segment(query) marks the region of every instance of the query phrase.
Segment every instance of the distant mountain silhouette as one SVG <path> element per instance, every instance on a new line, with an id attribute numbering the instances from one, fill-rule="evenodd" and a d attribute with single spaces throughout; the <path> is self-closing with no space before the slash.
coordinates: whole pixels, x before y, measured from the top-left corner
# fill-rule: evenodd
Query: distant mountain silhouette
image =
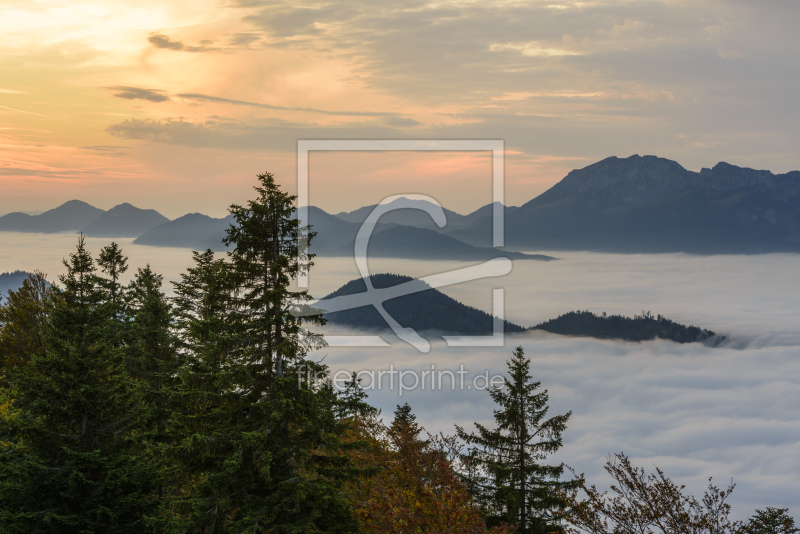
<path id="1" fill-rule="evenodd" d="M 54 233 L 80 230 L 101 215 L 104 211 L 79 200 L 71 200 L 54 209 L 49 210 L 39 215 L 29 215 L 25 213 L 17 212 L 8 214 L 0 218 L 0 231 Z"/>
<path id="2" fill-rule="evenodd" d="M 389 314 L 404 327 L 412 328 L 418 331 L 435 331 L 447 334 L 476 335 L 490 335 L 493 330 L 493 319 L 491 315 L 483 311 L 463 304 L 435 289 L 431 288 L 419 292 L 402 296 L 386 301 L 383 306 Z M 367 329 L 388 329 L 388 326 L 377 310 L 371 305 L 354 309 L 323 314 L 330 323 L 350 326 Z M 359 294 L 366 291 L 366 285 L 362 277 L 349 282 L 316 303 L 315 307 L 325 309 L 326 300 L 339 296 Z M 374 288 L 386 288 L 413 281 L 411 277 L 394 274 L 375 274 L 370 277 Z M 504 326 L 505 332 L 520 332 L 524 330 L 521 326 L 505 321 Z"/>
<path id="3" fill-rule="evenodd" d="M 222 240 L 226 235 L 226 230 L 231 224 L 233 220 L 231 216 L 218 219 L 198 213 L 191 213 L 155 227 L 146 232 L 135 240 L 134 244 L 168 247 L 179 247 L 190 248 L 194 250 L 201 250 L 211 249 L 217 251 L 225 250 Z"/>
<path id="4" fill-rule="evenodd" d="M 310 252 L 323 256 L 335 255 L 336 251 L 349 244 L 352 252 L 352 245 L 361 224 L 343 220 L 336 216 L 330 214 L 321 209 L 314 206 L 307 206 L 308 219 L 300 223 L 311 226 L 311 231 L 317 234 L 312 240 L 310 246 Z"/>
<path id="5" fill-rule="evenodd" d="M 654 316 L 647 311 L 638 316 L 628 317 L 617 315 L 597 315 L 587 311 L 572 311 L 531 328 L 568 336 L 591 337 L 603 339 L 619 339 L 629 341 L 639 341 L 652 340 L 657 338 L 670 340 L 680 343 L 703 342 L 716 345 L 724 341 L 725 337 L 719 337 L 712 331 L 693 326 L 687 326 L 676 323 L 660 315 Z"/>
<path id="6" fill-rule="evenodd" d="M 800 251 L 800 172 L 795 171 L 781 175 L 720 163 L 712 169 L 703 169 L 699 173 L 686 170 L 676 162 L 657 157 L 636 155 L 623 159 L 611 157 L 582 169 L 573 171 L 546 192 L 506 215 L 506 243 L 509 247 L 554 250 L 584 250 L 626 252 L 752 253 Z M 488 237 L 484 229 L 489 223 L 485 217 L 457 236 L 475 244 L 488 243 Z"/>
<path id="7" fill-rule="evenodd" d="M 169 222 L 168 218 L 151 209 L 140 209 L 128 203 L 122 203 L 103 213 L 90 223 L 81 229 L 84 234 L 91 237 L 137 237 L 157 226 Z"/>
<path id="8" fill-rule="evenodd" d="M 694 173 L 665 158 L 635 155 L 627 158 L 611 157 L 572 172 L 540 196 L 519 207 L 503 207 L 505 246 L 514 250 L 581 250 L 638 253 L 683 252 L 703 254 L 739 253 L 800 252 L 800 171 L 779 174 L 721 163 Z M 227 222 L 193 213 L 170 224 L 155 212 L 122 205 L 110 211 L 108 216 L 93 222 L 105 212 L 80 201 L 72 201 L 40 215 L 13 213 L 0 217 L 0 231 L 55 232 L 86 230 L 92 235 L 111 237 L 141 235 L 137 243 L 194 248 L 201 244 L 219 250 Z M 383 215 L 373 234 L 370 255 L 387 257 L 478 260 L 498 253 L 492 248 L 493 208 L 491 203 L 465 216 L 445 209 L 447 225 L 440 229 L 426 212 L 406 207 Z M 368 206 L 334 216 L 316 207 L 310 207 L 307 222 L 318 235 L 311 243 L 311 252 L 323 256 L 351 255 L 358 230 L 374 206 Z M 137 224 L 123 222 L 125 212 Z M 424 201 L 412 201 L 415 206 L 430 206 Z M 439 239 L 434 233 L 457 240 Z"/>
<path id="9" fill-rule="evenodd" d="M 445 260 L 479 261 L 499 257 L 506 257 L 510 259 L 555 260 L 551 256 L 526 254 L 487 247 L 476 247 L 458 240 L 452 237 L 429 229 L 405 226 L 391 226 L 375 233 L 370 237 L 368 252 L 368 257 L 384 257 Z M 332 251 L 330 255 L 352 256 L 354 251 L 353 243 L 348 243 L 336 251 Z"/>
<path id="10" fill-rule="evenodd" d="M 415 208 L 396 208 L 380 217 L 380 223 L 388 225 L 399 225 L 424 228 L 439 228 L 428 213 L 423 211 L 424 207 L 432 207 L 436 205 L 424 200 L 416 200 L 402 199 L 406 203 L 410 202 Z M 378 205 L 369 205 L 350 212 L 342 212 L 334 215 L 338 218 L 347 222 L 356 223 L 360 226 Z M 447 221 L 447 227 L 454 227 L 460 225 L 465 216 L 445 208 L 443 208 Z M 391 207 L 400 201 L 396 200 L 387 206 Z"/>

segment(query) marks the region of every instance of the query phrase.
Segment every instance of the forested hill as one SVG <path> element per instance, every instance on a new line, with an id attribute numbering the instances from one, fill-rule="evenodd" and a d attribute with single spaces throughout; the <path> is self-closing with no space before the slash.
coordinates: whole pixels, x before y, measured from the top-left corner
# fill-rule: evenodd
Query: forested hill
<path id="1" fill-rule="evenodd" d="M 463 304 L 428 285 L 429 289 L 384 301 L 384 308 L 401 326 L 421 331 L 439 331 L 447 334 L 488 335 L 492 333 L 493 317 L 484 311 Z M 370 305 L 353 309 L 324 314 L 330 323 L 372 329 L 388 329 L 387 324 L 376 309 Z M 366 285 L 362 277 L 349 282 L 317 303 L 316 307 L 325 309 L 326 301 L 338 297 L 366 292 Z M 413 281 L 412 277 L 393 274 L 375 274 L 370 277 L 373 285 L 376 289 L 387 288 Z M 520 332 L 525 330 L 521 326 L 505 321 L 505 332 Z"/>
<path id="2" fill-rule="evenodd" d="M 724 340 L 725 336 L 718 336 L 712 331 L 694 326 L 686 326 L 675 322 L 660 315 L 654 316 L 649 312 L 631 317 L 616 315 L 597 315 L 588 311 L 572 311 L 538 325 L 532 328 L 562 335 L 600 338 L 601 339 L 619 339 L 629 341 L 644 341 L 658 338 L 670 340 L 680 343 L 705 342 L 716 345 Z"/>
<path id="3" fill-rule="evenodd" d="M 0 273 L 0 298 L 3 298 L 9 290 L 17 290 L 22 284 L 22 282 L 31 274 L 24 271 L 14 271 L 10 272 Z"/>

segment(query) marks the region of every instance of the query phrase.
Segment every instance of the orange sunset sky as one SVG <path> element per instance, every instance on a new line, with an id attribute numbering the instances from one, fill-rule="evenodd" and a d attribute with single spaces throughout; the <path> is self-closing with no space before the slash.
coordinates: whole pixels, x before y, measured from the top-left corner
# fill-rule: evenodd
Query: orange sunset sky
<path id="1" fill-rule="evenodd" d="M 49 209 L 76 197 L 106 210 L 121 201 L 157 210 L 172 218 L 194 210 L 222 217 L 228 204 L 248 199 L 255 174 L 270 169 L 290 191 L 296 179 L 295 150 L 298 139 L 504 139 L 506 144 L 506 201 L 511 205 L 524 203 L 573 170 L 611 155 L 656 154 L 697 170 L 722 161 L 780 172 L 799 169 L 800 2 L 790 1 L 472 1 L 395 1 L 125 0 L 0 1 L 0 212 Z M 488 153 L 319 153 L 311 158 L 311 202 L 331 212 L 354 209 L 397 193 L 425 193 L 464 213 L 490 201 Z"/>

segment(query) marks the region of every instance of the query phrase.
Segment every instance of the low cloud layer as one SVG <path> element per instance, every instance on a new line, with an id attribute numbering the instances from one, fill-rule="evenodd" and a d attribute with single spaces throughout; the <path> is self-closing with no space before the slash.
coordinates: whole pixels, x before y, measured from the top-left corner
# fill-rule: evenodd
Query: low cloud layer
<path id="1" fill-rule="evenodd" d="M 634 255 L 550 252 L 561 259 L 556 262 L 517 262 L 509 276 L 443 288 L 448 294 L 468 304 L 489 310 L 492 287 L 506 288 L 506 316 L 522 324 L 534 324 L 575 308 L 629 314 L 650 310 L 681 322 L 710 328 L 731 338 L 727 344 L 718 348 L 661 341 L 634 343 L 563 337 L 539 332 L 507 336 L 504 347 L 451 348 L 433 338 L 433 350 L 425 355 L 387 335 L 389 348 L 327 348 L 312 354 L 335 370 L 431 370 L 458 370 L 461 364 L 470 375 L 503 373 L 512 349 L 520 344 L 532 359 L 534 375 L 550 393 L 551 414 L 574 412 L 564 435 L 564 447 L 555 458 L 586 474 L 589 480 L 604 488 L 611 482 L 601 467 L 610 453 L 623 451 L 644 469 L 658 466 L 697 495 L 703 491 L 708 477 L 713 476 L 722 486 L 732 478 L 737 485 L 732 500 L 736 517 L 747 518 L 757 506 L 789 506 L 796 516 L 800 505 L 795 483 L 800 475 L 800 413 L 800 335 L 795 324 L 800 313 L 800 255 L 780 254 L 746 256 Z M 384 389 L 369 392 L 370 400 L 390 415 L 398 403 L 409 402 L 430 432 L 453 433 L 453 424 L 490 423 L 494 406 L 485 390 L 414 390 Z M 32 241 L 24 234 L 5 234 L 0 252 L 0 271 L 42 268 L 53 278 L 61 271 L 60 260 L 75 247 L 75 235 L 42 236 Z M 120 243 L 133 266 L 149 263 L 170 281 L 191 263 L 189 250 L 137 246 L 124 239 Z M 311 277 L 311 295 L 322 296 L 358 275 L 351 258 L 317 258 Z M 421 276 L 464 266 L 460 263 L 377 259 L 370 262 L 372 272 L 393 272 Z M 96 252 L 107 241 L 88 238 L 88 247 Z M 326 326 L 328 333 L 346 334 L 354 332 Z"/>

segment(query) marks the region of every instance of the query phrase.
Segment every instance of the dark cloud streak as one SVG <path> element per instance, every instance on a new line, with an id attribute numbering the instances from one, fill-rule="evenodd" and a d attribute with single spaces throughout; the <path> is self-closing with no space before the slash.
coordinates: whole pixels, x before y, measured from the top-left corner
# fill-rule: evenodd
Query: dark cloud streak
<path id="1" fill-rule="evenodd" d="M 205 46 L 194 46 L 186 45 L 180 41 L 173 41 L 167 36 L 159 33 L 155 33 L 148 36 L 147 40 L 156 48 L 176 51 L 193 52 L 215 52 L 221 50 L 217 48 Z"/>
<path id="2" fill-rule="evenodd" d="M 115 86 L 107 88 L 113 91 L 119 91 L 113 94 L 116 97 L 124 99 L 133 100 L 139 99 L 157 103 L 168 101 L 171 99 L 169 97 L 164 91 L 126 86 Z"/>

